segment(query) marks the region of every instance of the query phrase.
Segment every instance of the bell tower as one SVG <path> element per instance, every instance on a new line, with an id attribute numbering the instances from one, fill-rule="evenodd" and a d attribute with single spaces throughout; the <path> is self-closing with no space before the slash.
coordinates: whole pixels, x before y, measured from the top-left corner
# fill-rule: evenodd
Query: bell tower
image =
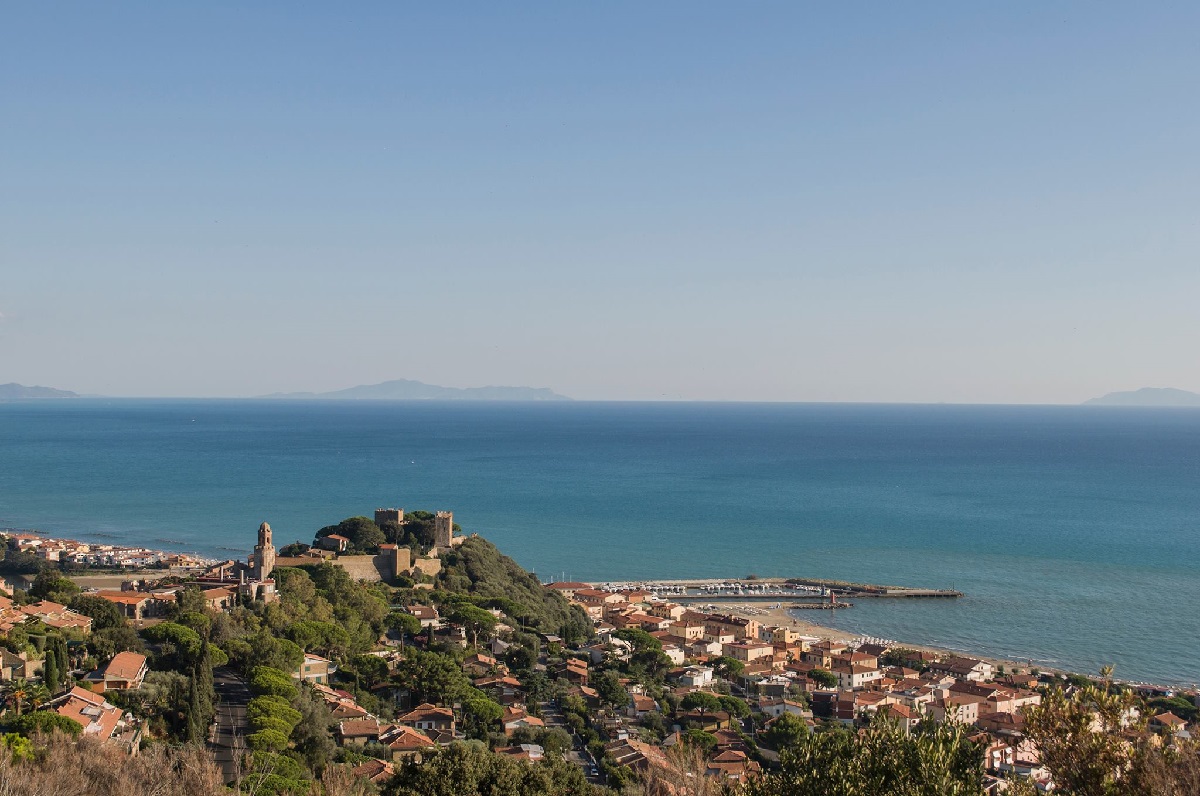
<path id="1" fill-rule="evenodd" d="M 254 565 L 253 572 L 255 579 L 261 580 L 269 579 L 275 564 L 276 553 L 272 538 L 272 530 L 268 523 L 264 522 L 260 526 L 258 532 L 258 541 L 254 549 Z"/>

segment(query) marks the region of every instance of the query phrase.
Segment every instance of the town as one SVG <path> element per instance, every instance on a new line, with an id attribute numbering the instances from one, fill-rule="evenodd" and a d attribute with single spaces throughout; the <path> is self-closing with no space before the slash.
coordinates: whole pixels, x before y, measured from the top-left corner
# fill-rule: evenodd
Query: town
<path id="1" fill-rule="evenodd" d="M 894 645 L 800 631 L 785 611 L 684 604 L 684 589 L 575 582 L 541 583 L 479 535 L 463 535 L 450 513 L 385 508 L 318 530 L 312 542 L 276 548 L 273 528 L 263 521 L 246 561 L 156 557 L 167 568 L 132 571 L 115 589 L 83 589 L 55 566 L 64 561 L 122 562 L 124 553 L 22 534 L 4 537 L 5 552 L 40 560 L 38 572 L 8 578 L 9 594 L 0 597 L 0 687 L 5 699 L 3 748 L 28 759 L 35 744 L 103 743 L 130 757 L 181 743 L 208 749 L 215 783 L 255 793 L 303 793 L 337 766 L 381 794 L 432 793 L 467 768 L 542 778 L 553 793 L 693 793 L 697 776 L 732 790 L 766 794 L 806 739 L 880 732 L 903 739 L 939 732 L 971 753 L 979 793 L 1049 792 L 1056 788 L 1054 737 L 1041 729 L 1051 708 L 1121 697 L 1115 730 L 1130 748 L 1192 748 L 1198 705 L 1196 693 L 1115 684 L 1107 671 L 1099 680 Z M 834 590 L 810 584 L 785 592 L 776 584 L 762 591 L 835 597 Z M 700 587 L 698 596 L 715 601 L 719 591 Z"/>

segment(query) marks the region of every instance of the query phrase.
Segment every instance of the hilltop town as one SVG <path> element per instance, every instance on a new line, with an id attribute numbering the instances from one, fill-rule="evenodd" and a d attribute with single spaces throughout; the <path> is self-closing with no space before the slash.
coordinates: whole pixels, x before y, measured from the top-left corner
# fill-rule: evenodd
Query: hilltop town
<path id="1" fill-rule="evenodd" d="M 261 522 L 247 560 L 177 562 L 168 573 L 142 571 L 116 589 L 83 590 L 53 564 L 91 552 L 16 535 L 3 540 L 8 550 L 37 553 L 45 568 L 0 600 L 0 680 L 5 701 L 0 775 L 52 777 L 52 756 L 98 743 L 128 759 L 178 748 L 205 749 L 206 792 L 307 793 L 341 770 L 362 790 L 393 794 L 459 793 L 463 777 L 512 779 L 519 793 L 701 793 L 697 781 L 761 796 L 804 791 L 798 783 L 821 773 L 794 771 L 797 749 L 834 740 L 851 755 L 932 742 L 956 751 L 954 775 L 981 793 L 1049 791 L 1071 775 L 1056 762 L 1059 736 L 1045 729 L 1062 710 L 1095 711 L 1097 732 L 1111 732 L 1132 755 L 1195 750 L 1197 695 L 994 665 L 985 660 L 800 632 L 794 624 L 677 604 L 655 590 L 571 582 L 541 583 L 481 537 L 462 535 L 451 514 L 385 508 L 317 530 L 311 543 L 276 548 L 272 526 Z"/>

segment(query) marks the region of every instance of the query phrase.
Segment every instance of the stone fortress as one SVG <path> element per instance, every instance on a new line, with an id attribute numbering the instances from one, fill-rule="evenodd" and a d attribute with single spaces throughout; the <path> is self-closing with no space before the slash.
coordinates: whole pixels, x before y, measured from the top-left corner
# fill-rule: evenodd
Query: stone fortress
<path id="1" fill-rule="evenodd" d="M 454 536 L 453 511 L 437 511 L 434 522 L 434 546 L 427 555 L 414 555 L 411 549 L 393 544 L 380 545 L 379 552 L 373 555 L 348 555 L 337 549 L 324 549 L 314 546 L 302 556 L 278 557 L 272 543 L 270 526 L 265 522 L 260 526 L 258 543 L 248 569 L 256 580 L 266 580 L 275 566 L 294 566 L 309 565 L 323 561 L 344 568 L 353 579 L 367 581 L 391 581 L 401 575 L 416 576 L 422 574 L 434 576 L 441 570 L 440 555 L 460 545 L 464 538 Z M 380 526 L 405 524 L 404 508 L 376 508 L 373 521 Z"/>

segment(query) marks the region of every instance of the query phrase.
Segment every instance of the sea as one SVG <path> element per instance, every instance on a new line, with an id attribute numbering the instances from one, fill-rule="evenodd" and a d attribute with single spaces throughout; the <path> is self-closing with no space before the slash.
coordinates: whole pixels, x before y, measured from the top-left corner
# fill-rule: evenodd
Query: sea
<path id="1" fill-rule="evenodd" d="M 248 553 L 259 522 L 270 521 L 278 544 L 311 540 L 317 528 L 382 507 L 452 511 L 466 532 L 484 535 L 544 580 L 647 580 L 686 577 L 795 576 L 963 591 L 961 600 L 859 600 L 856 607 L 811 618 L 856 633 L 1091 673 L 1110 663 L 1123 679 L 1180 685 L 1200 682 L 1200 410 L 1048 406 L 640 403 L 473 403 L 82 399 L 0 404 L 0 527 L 33 528 L 62 536 L 232 557 Z"/>

